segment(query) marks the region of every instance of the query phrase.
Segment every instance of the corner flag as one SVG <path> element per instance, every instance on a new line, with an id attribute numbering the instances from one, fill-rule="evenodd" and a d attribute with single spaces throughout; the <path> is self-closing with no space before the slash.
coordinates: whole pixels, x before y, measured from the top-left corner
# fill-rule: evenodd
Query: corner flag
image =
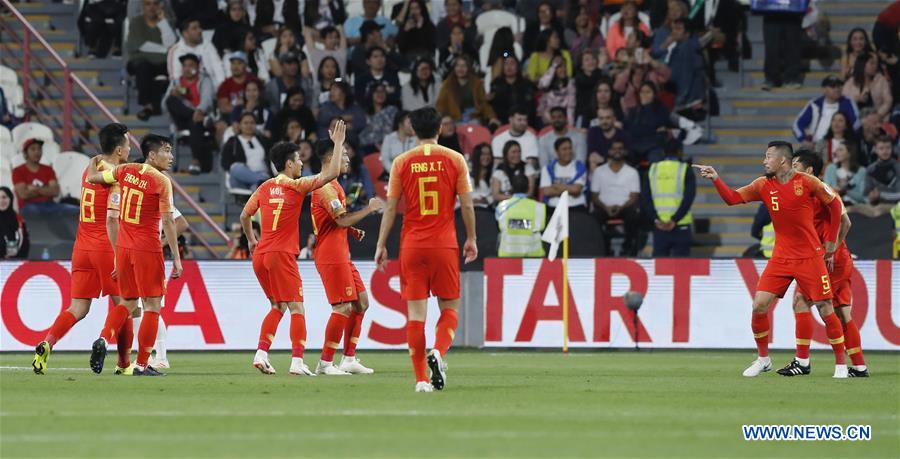
<path id="1" fill-rule="evenodd" d="M 569 200 L 569 195 L 567 191 L 562 194 L 541 238 L 543 241 L 551 244 L 548 254 L 548 259 L 551 261 L 555 260 L 558 252 L 559 245 L 569 237 L 569 220 L 568 216 Z"/>

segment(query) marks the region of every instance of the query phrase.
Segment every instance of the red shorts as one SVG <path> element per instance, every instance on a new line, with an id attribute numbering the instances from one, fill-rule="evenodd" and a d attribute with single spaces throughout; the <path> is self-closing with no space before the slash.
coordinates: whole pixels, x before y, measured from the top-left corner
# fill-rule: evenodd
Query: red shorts
<path id="1" fill-rule="evenodd" d="M 803 259 L 794 259 L 774 258 L 769 260 L 758 282 L 757 290 L 772 293 L 782 298 L 792 281 L 796 280 L 800 292 L 804 292 L 805 296 L 813 301 L 828 300 L 832 298 L 833 293 L 826 265 L 824 259 L 820 257 L 814 257 Z"/>
<path id="2" fill-rule="evenodd" d="M 400 276 L 401 298 L 405 300 L 421 300 L 433 295 L 441 299 L 455 299 L 460 298 L 459 248 L 447 248 L 425 249 L 420 248 L 400 249 Z"/>
<path id="3" fill-rule="evenodd" d="M 160 297 L 164 296 L 166 291 L 166 278 L 164 261 L 162 252 L 150 252 L 116 247 L 116 260 L 117 280 L 121 297 L 128 299 Z"/>
<path id="4" fill-rule="evenodd" d="M 295 255 L 287 252 L 280 252 L 272 251 L 253 255 L 252 259 L 254 271 L 267 298 L 273 302 L 303 302 L 303 293 L 302 284 Z"/>
<path id="5" fill-rule="evenodd" d="M 835 254 L 834 269 L 829 275 L 832 294 L 833 306 L 838 307 L 840 306 L 851 305 L 852 297 L 850 280 L 853 269 L 853 263 L 852 258 L 848 250 L 840 250 Z M 798 286 L 798 290 L 805 299 L 811 299 L 807 292 Z"/>
<path id="6" fill-rule="evenodd" d="M 329 304 L 334 305 L 356 301 L 358 298 L 358 292 L 365 292 L 365 286 L 358 271 L 352 262 L 341 264 L 317 264 L 316 267 L 321 277 Z"/>
<path id="7" fill-rule="evenodd" d="M 108 251 L 94 251 L 74 250 L 72 256 L 71 297 L 85 299 L 111 295 L 112 296 L 119 296 L 119 288 L 116 281 L 111 277 L 115 266 L 115 253 Z"/>

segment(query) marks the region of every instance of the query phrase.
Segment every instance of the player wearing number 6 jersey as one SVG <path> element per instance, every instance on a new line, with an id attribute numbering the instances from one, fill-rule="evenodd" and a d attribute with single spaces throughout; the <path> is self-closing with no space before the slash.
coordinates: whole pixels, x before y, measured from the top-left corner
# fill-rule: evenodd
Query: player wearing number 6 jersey
<path id="1" fill-rule="evenodd" d="M 330 134 L 335 149 L 340 149 L 323 168 L 320 174 L 310 177 L 300 178 L 303 164 L 299 157 L 299 146 L 290 142 L 281 142 L 271 149 L 270 158 L 280 175 L 261 184 L 249 199 L 241 214 L 240 219 L 252 256 L 253 269 L 266 296 L 272 305 L 262 323 L 258 346 L 252 365 L 264 374 L 274 374 L 275 370 L 268 359 L 268 352 L 283 314 L 288 309 L 291 313 L 290 337 L 292 346 L 292 361 L 289 373 L 297 375 L 314 375 L 302 361 L 306 338 L 302 284 L 296 260 L 299 253 L 299 222 L 303 201 L 307 194 L 334 180 L 339 174 L 346 128 L 344 121 L 338 121 Z M 251 217 L 260 211 L 260 240 L 258 241 L 251 225 Z"/>
<path id="2" fill-rule="evenodd" d="M 831 303 L 832 289 L 828 274 L 833 264 L 842 211 L 841 203 L 830 189 L 817 178 L 792 169 L 793 150 L 789 142 L 775 141 L 769 143 L 763 162 L 766 175 L 737 190 L 730 189 L 719 177 L 713 167 L 696 165 L 702 176 L 713 180 L 716 190 L 729 206 L 755 201 L 762 201 L 769 211 L 776 233 L 776 241 L 772 256 L 760 277 L 753 303 L 751 326 L 758 350 L 758 358 L 742 374 L 747 377 L 753 377 L 772 368 L 768 350 L 770 324 L 768 314 L 769 307 L 776 297 L 781 298 L 794 279 L 817 308 L 826 325 L 826 332 L 835 353 L 835 378 L 846 378 L 848 374 L 844 352 L 844 340 L 840 321 L 835 314 Z M 814 213 L 820 203 L 828 208 L 828 220 L 821 240 L 814 223 Z M 824 239 L 825 251 L 821 246 Z"/>
<path id="3" fill-rule="evenodd" d="M 115 268 L 113 247 L 118 230 L 120 191 L 118 184 L 107 186 L 91 183 L 86 180 L 88 172 L 87 167 L 83 174 L 78 229 L 72 255 L 71 299 L 69 308 L 58 315 L 44 340 L 36 346 L 32 367 L 36 374 L 44 374 L 52 348 L 75 324 L 86 316 L 90 309 L 93 298 L 108 294 L 116 305 L 122 304 L 117 283 L 111 276 Z M 130 152 L 127 126 L 117 123 L 113 123 L 103 127 L 99 133 L 101 152 L 97 157 L 97 169 L 101 171 L 110 170 L 126 160 Z M 123 336 L 129 343 L 131 338 Z"/>
<path id="4" fill-rule="evenodd" d="M 441 115 L 433 108 L 427 107 L 412 112 L 409 116 L 413 128 L 419 141 L 417 146 L 394 159 L 389 180 L 387 205 L 380 229 L 375 258 L 376 263 L 382 270 L 387 260 L 386 242 L 393 225 L 399 200 L 403 197 L 406 206 L 400 242 L 400 280 L 401 296 L 408 304 L 407 338 L 416 380 L 415 392 L 430 392 L 443 389 L 446 381 L 446 366 L 443 360 L 453 340 L 457 326 L 460 293 L 459 270 L 459 252 L 454 220 L 454 209 L 458 196 L 466 232 L 464 248 L 465 262 L 471 262 L 477 258 L 474 210 L 466 161 L 461 154 L 437 144 L 441 123 Z M 441 314 L 436 328 L 434 349 L 426 356 L 424 325 L 427 309 L 427 300 L 430 295 L 437 296 Z M 426 364 L 431 370 L 430 382 L 426 372 Z"/>
<path id="5" fill-rule="evenodd" d="M 124 300 L 123 305 L 117 305 L 110 311 L 100 337 L 93 344 L 90 363 L 93 371 L 99 374 L 103 368 L 108 340 L 120 331 L 136 307 L 139 298 L 143 304 L 145 317 L 138 332 L 139 346 L 137 360 L 133 376 L 158 376 L 163 374 L 147 365 L 157 333 L 159 312 L 165 291 L 166 278 L 162 250 L 159 241 L 159 226 L 161 222 L 173 259 L 172 279 L 181 276 L 182 268 L 177 245 L 176 231 L 171 210 L 172 184 L 163 172 L 169 169 L 173 160 L 172 147 L 167 138 L 149 133 L 140 144 L 145 163 L 124 164 L 105 171 L 98 170 L 96 158 L 90 164 L 86 180 L 91 183 L 112 184 L 118 182 L 122 188 L 120 219 L 120 229 L 116 244 L 116 266 L 119 291 Z"/>

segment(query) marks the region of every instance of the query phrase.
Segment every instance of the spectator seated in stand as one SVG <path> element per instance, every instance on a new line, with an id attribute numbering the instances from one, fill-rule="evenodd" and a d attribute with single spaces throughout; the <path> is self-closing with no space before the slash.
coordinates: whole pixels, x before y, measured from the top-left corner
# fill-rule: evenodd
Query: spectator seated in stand
<path id="1" fill-rule="evenodd" d="M 536 135 L 530 129 L 528 123 L 528 119 L 526 114 L 527 110 L 522 107 L 514 107 L 509 118 L 508 117 L 509 126 L 507 130 L 495 135 L 491 143 L 495 158 L 498 162 L 503 160 L 503 155 L 507 142 L 511 140 L 516 141 L 525 159 L 529 161 L 536 170 L 539 168 L 540 149 Z"/>
<path id="2" fill-rule="evenodd" d="M 854 101 L 859 109 L 874 108 L 881 121 L 888 121 L 893 105 L 893 99 L 891 91 L 891 84 L 882 71 L 877 53 L 868 54 L 863 52 L 856 60 L 851 76 L 844 84 L 842 91 L 843 96 Z"/>
<path id="3" fill-rule="evenodd" d="M 619 19 L 611 23 L 606 33 L 606 48 L 609 59 L 614 59 L 620 49 L 626 46 L 628 38 L 640 32 L 645 36 L 651 36 L 651 32 L 646 24 L 639 20 L 637 6 L 633 0 L 626 0 L 621 6 Z"/>
<path id="4" fill-rule="evenodd" d="M 316 118 L 311 110 L 305 103 L 306 98 L 302 89 L 295 87 L 289 90 L 283 105 L 277 115 L 273 116 L 267 130 L 273 133 L 273 137 L 279 136 L 284 133 L 289 121 L 294 120 L 298 122 L 300 129 L 300 138 L 305 139 L 316 139 L 318 135 L 317 131 L 318 127 Z M 288 139 L 292 141 L 295 139 Z"/>
<path id="5" fill-rule="evenodd" d="M 438 60 L 441 78 L 446 78 L 453 70 L 453 64 L 456 58 L 462 55 L 466 55 L 473 63 L 477 72 L 478 68 L 477 52 L 472 44 L 465 41 L 465 28 L 458 24 L 452 27 L 450 34 L 450 40 L 447 46 L 438 50 Z"/>
<path id="6" fill-rule="evenodd" d="M 13 191 L 4 186 L 0 188 L 0 241 L 3 245 L 0 248 L 1 259 L 27 259 L 30 245 L 26 226 L 22 216 L 15 211 L 13 207 Z"/>
<path id="7" fill-rule="evenodd" d="M 611 108 L 598 108 L 596 113 L 598 124 L 589 128 L 587 135 L 587 150 L 591 155 L 596 154 L 602 158 L 602 162 L 605 162 L 608 157 L 609 150 L 613 142 L 618 141 L 622 142 L 627 150 L 630 144 L 628 134 L 624 129 L 615 126 L 617 121 L 614 112 Z"/>
<path id="8" fill-rule="evenodd" d="M 216 95 L 219 116 L 225 120 L 230 120 L 235 106 L 242 104 L 244 97 L 244 92 L 246 85 L 249 81 L 257 81 L 256 76 L 248 72 L 247 59 L 246 54 L 241 51 L 230 53 L 228 59 L 231 71 L 231 76 L 225 79 L 222 84 L 218 87 Z"/>
<path id="9" fill-rule="evenodd" d="M 671 69 L 671 81 L 674 85 L 676 94 L 674 111 L 678 112 L 701 109 L 706 96 L 707 88 L 707 77 L 705 73 L 705 62 L 703 54 L 704 47 L 711 42 L 712 36 L 708 33 L 698 38 L 689 36 L 686 19 L 675 19 L 671 25 L 671 33 L 669 37 L 662 45 L 665 50 L 661 60 Z"/>
<path id="10" fill-rule="evenodd" d="M 322 48 L 317 48 L 317 38 L 314 30 L 310 28 L 304 29 L 304 34 L 306 45 L 306 52 L 308 59 L 309 69 L 312 73 L 318 71 L 320 64 L 326 57 L 330 57 L 336 60 L 339 66 L 339 75 L 347 75 L 347 56 L 348 56 L 346 35 L 343 32 L 343 26 L 339 25 L 335 27 L 327 27 L 322 29 L 318 34 L 322 39 Z"/>
<path id="11" fill-rule="evenodd" d="M 126 68 L 129 74 L 135 77 L 138 96 L 138 103 L 142 108 L 137 114 L 138 119 L 145 121 L 153 115 L 161 114 L 160 104 L 164 94 L 165 86 L 156 83 L 156 77 L 161 76 L 168 78 L 167 69 L 167 54 L 169 49 L 176 42 L 176 35 L 165 15 L 164 9 L 160 4 L 160 0 L 143 0 L 143 14 L 130 19 L 125 45 L 128 57 Z"/>
<path id="12" fill-rule="evenodd" d="M 192 155 L 192 162 L 188 170 L 193 174 L 210 172 L 212 168 L 212 142 L 206 124 L 206 117 L 214 112 L 215 86 L 208 76 L 200 72 L 200 64 L 198 56 L 191 54 L 186 54 L 179 57 L 181 73 L 178 79 L 171 81 L 164 104 L 174 123 L 179 130 L 190 130 L 189 143 Z"/>
<path id="13" fill-rule="evenodd" d="M 640 178 L 636 169 L 628 165 L 625 160 L 629 156 L 622 142 L 614 141 L 610 149 L 608 162 L 596 168 L 591 179 L 591 194 L 595 212 L 599 222 L 603 228 L 605 251 L 607 255 L 612 255 L 611 244 L 611 233 L 607 225 L 610 219 L 621 219 L 624 223 L 625 241 L 623 245 L 624 256 L 637 256 L 637 239 L 639 219 Z"/>
<path id="14" fill-rule="evenodd" d="M 823 140 L 830 126 L 832 116 L 839 111 L 845 114 L 850 126 L 855 130 L 860 127 L 859 112 L 855 102 L 851 99 L 841 95 L 843 80 L 831 75 L 823 79 L 821 84 L 823 95 L 809 101 L 795 120 L 792 128 L 794 136 L 802 145 L 804 149 L 814 149 L 814 143 Z"/>
<path id="15" fill-rule="evenodd" d="M 476 208 L 487 209 L 492 207 L 494 203 L 493 195 L 490 184 L 493 171 L 494 159 L 490 144 L 482 143 L 475 147 L 471 155 L 470 166 L 470 175 L 472 183 L 472 195 L 473 203 Z M 525 191 L 527 191 L 527 182 L 526 184 Z"/>
<path id="16" fill-rule="evenodd" d="M 438 144 L 461 153 L 465 156 L 468 156 L 470 152 L 463 150 L 459 137 L 457 133 L 456 125 L 451 116 L 443 116 L 441 122 L 441 127 L 440 134 L 438 138 Z"/>
<path id="17" fill-rule="evenodd" d="M 399 30 L 396 39 L 398 49 L 407 62 L 412 62 L 421 57 L 433 57 L 435 52 L 436 29 L 431 19 L 426 5 L 423 0 L 406 0 L 400 5 L 400 10 L 394 20 Z"/>
<path id="18" fill-rule="evenodd" d="M 539 34 L 535 50 L 529 57 L 527 66 L 526 75 L 532 82 L 538 82 L 542 76 L 546 73 L 557 56 L 561 56 L 563 60 L 566 72 L 566 76 L 571 77 L 573 74 L 573 64 L 571 55 L 568 50 L 563 49 L 562 37 L 560 33 L 553 29 L 546 29 Z"/>
<path id="19" fill-rule="evenodd" d="M 565 192 L 569 192 L 569 211 L 587 212 L 587 203 L 584 191 L 587 180 L 587 166 L 582 162 L 575 159 L 571 140 L 565 137 L 559 137 L 554 143 L 556 158 L 541 168 L 540 183 L 540 190 L 551 214 L 558 204 L 560 196 Z"/>
<path id="20" fill-rule="evenodd" d="M 339 117 L 347 122 L 347 129 L 348 139 L 354 142 L 358 141 L 360 133 L 366 128 L 366 116 L 365 112 L 355 101 L 350 86 L 345 82 L 341 81 L 336 83 L 331 87 L 330 94 L 330 100 L 321 106 L 318 115 L 318 138 L 323 139 L 328 137 L 328 124 L 335 118 Z"/>
<path id="21" fill-rule="evenodd" d="M 289 91 L 294 88 L 302 89 L 302 85 L 300 75 L 300 59 L 298 55 L 292 52 L 283 53 L 279 58 L 281 76 L 273 78 L 267 83 L 265 89 L 267 104 L 273 115 L 277 114 L 288 95 Z"/>
<path id="22" fill-rule="evenodd" d="M 397 28 L 389 19 L 379 14 L 382 7 L 382 0 L 362 0 L 363 16 L 350 16 L 343 24 L 347 40 L 350 44 L 355 46 L 361 44 L 364 40 L 361 28 L 365 21 L 372 21 L 383 28 L 383 35 L 387 38 L 391 38 L 397 35 Z"/>
<path id="23" fill-rule="evenodd" d="M 234 105 L 228 122 L 236 133 L 238 129 L 237 125 L 240 121 L 240 116 L 245 112 L 255 114 L 257 121 L 257 132 L 271 139 L 272 133 L 266 128 L 269 124 L 271 113 L 266 104 L 266 102 L 263 98 L 263 88 L 261 82 L 257 80 L 248 80 L 245 84 L 243 95 L 243 99 L 236 105 Z M 313 120 L 312 127 L 312 131 L 315 131 L 315 121 Z"/>
<path id="24" fill-rule="evenodd" d="M 854 132 L 850 127 L 848 122 L 847 115 L 839 111 L 832 116 L 831 121 L 831 126 L 823 139 L 815 144 L 814 151 L 820 155 L 826 164 L 834 160 L 835 152 L 839 145 L 844 144 L 851 145 L 850 148 L 858 149 L 859 143 Z"/>
<path id="25" fill-rule="evenodd" d="M 631 157 L 628 162 L 634 166 L 646 161 L 651 163 L 663 159 L 663 146 L 668 137 L 668 127 L 670 123 L 670 113 L 658 98 L 656 85 L 648 81 L 641 84 L 639 92 L 639 105 L 630 110 L 625 121 L 625 128 L 631 141 Z"/>
<path id="26" fill-rule="evenodd" d="M 436 109 L 442 114 L 451 116 L 457 122 L 478 122 L 484 126 L 492 125 L 499 126 L 499 122 L 485 95 L 483 83 L 472 71 L 472 63 L 466 55 L 461 55 L 454 61 L 454 71 L 442 84 L 436 105 Z"/>
<path id="27" fill-rule="evenodd" d="M 405 111 L 400 111 L 395 114 L 393 122 L 393 132 L 385 136 L 381 145 L 380 156 L 381 161 L 384 167 L 384 173 L 390 171 L 394 159 L 405 152 L 414 148 L 418 141 L 409 119 L 409 113 Z"/>
<path id="28" fill-rule="evenodd" d="M 246 32 L 252 31 L 242 0 L 228 0 L 225 13 L 226 19 L 216 28 L 212 39 L 212 43 L 220 56 L 228 52 L 241 51 L 243 47 L 242 40 Z"/>
<path id="29" fill-rule="evenodd" d="M 900 163 L 893 151 L 891 138 L 884 136 L 876 141 L 875 150 L 877 157 L 877 161 L 869 165 L 867 171 L 867 180 L 866 195 L 871 208 L 870 216 L 879 216 L 889 211 L 900 199 Z"/>
<path id="30" fill-rule="evenodd" d="M 392 132 L 394 119 L 399 109 L 395 106 L 391 105 L 387 105 L 387 92 L 384 84 L 376 84 L 371 87 L 366 99 L 366 110 L 367 116 L 366 127 L 362 131 L 359 138 L 361 147 L 367 153 L 378 151 L 385 137 Z"/>
<path id="31" fill-rule="evenodd" d="M 824 174 L 824 182 L 836 190 L 841 197 L 845 205 L 849 206 L 866 203 L 866 184 L 867 172 L 865 168 L 859 166 L 858 151 L 849 144 L 839 143 L 834 150 L 833 162 L 827 165 Z"/>
<path id="32" fill-rule="evenodd" d="M 369 49 L 367 56 L 367 62 L 368 66 L 367 70 L 356 74 L 354 84 L 355 89 L 354 94 L 357 100 L 364 100 L 367 92 L 373 86 L 380 83 L 384 85 L 388 96 L 387 102 L 389 105 L 400 106 L 400 100 L 401 92 L 399 79 L 397 72 L 387 67 L 387 53 L 384 48 L 376 46 Z"/>
<path id="33" fill-rule="evenodd" d="M 523 46 L 523 50 L 527 56 L 536 50 L 534 48 L 541 32 L 548 30 L 554 30 L 561 39 L 565 38 L 565 29 L 557 16 L 557 11 L 553 4 L 547 1 L 541 1 L 537 7 L 537 15 L 536 20 L 528 21 L 522 41 Z"/>
<path id="34" fill-rule="evenodd" d="M 413 67 L 413 71 L 409 82 L 401 88 L 402 109 L 406 111 L 411 111 L 428 106 L 433 107 L 437 100 L 441 84 L 441 80 L 435 76 L 435 72 L 434 65 L 430 58 L 419 58 Z"/>
<path id="35" fill-rule="evenodd" d="M 221 157 L 222 169 L 229 172 L 230 187 L 254 190 L 263 182 L 271 177 L 271 168 L 267 158 L 268 142 L 262 137 L 258 135 L 256 129 L 257 121 L 253 113 L 247 112 L 241 116 L 239 124 L 239 132 L 228 140 L 222 148 Z"/>
<path id="36" fill-rule="evenodd" d="M 210 43 L 203 41 L 203 30 L 198 20 L 194 19 L 183 20 L 180 29 L 182 38 L 169 49 L 167 58 L 168 66 L 168 74 L 170 78 L 177 78 L 183 74 L 182 69 L 183 62 L 182 57 L 189 54 L 195 56 L 203 71 L 211 80 L 216 89 L 225 79 L 225 71 L 220 57 L 214 46 Z"/>
<path id="37" fill-rule="evenodd" d="M 604 72 L 600 69 L 606 62 L 604 52 L 602 61 L 598 60 L 595 50 L 588 49 L 578 54 L 580 65 L 575 74 L 574 80 L 576 96 L 575 105 L 575 119 L 573 126 L 581 128 L 585 128 L 589 127 L 590 121 L 596 114 L 596 110 L 592 109 L 592 100 L 595 96 L 595 92 L 598 85 L 604 78 Z"/>
<path id="38" fill-rule="evenodd" d="M 567 114 L 565 109 L 561 107 L 555 107 L 550 110 L 550 124 L 553 129 L 538 138 L 539 152 L 539 163 L 543 168 L 557 157 L 555 144 L 558 139 L 562 138 L 566 138 L 571 141 L 574 154 L 574 159 L 582 163 L 586 163 L 587 159 L 587 145 L 584 132 L 573 128 L 568 122 Z"/>
<path id="39" fill-rule="evenodd" d="M 113 56 L 121 56 L 122 42 L 122 26 L 127 15 L 126 10 L 126 3 L 120 0 L 82 1 L 83 6 L 77 21 L 79 32 L 88 49 L 87 54 L 96 58 L 106 58 L 110 51 Z"/>
<path id="40" fill-rule="evenodd" d="M 564 109 L 569 124 L 575 124 L 576 91 L 574 80 L 567 75 L 562 57 L 558 56 L 553 59 L 551 65 L 540 79 L 538 87 L 542 92 L 538 107 L 538 113 L 544 124 L 551 124 L 551 108 L 559 107 Z"/>
<path id="41" fill-rule="evenodd" d="M 522 159 L 522 149 L 519 143 L 515 140 L 509 140 L 502 146 L 502 160 L 493 171 L 491 178 L 491 189 L 494 202 L 504 201 L 511 198 L 513 194 L 510 179 L 515 176 L 523 176 L 527 178 L 529 183 L 527 196 L 531 197 L 535 197 L 535 182 L 534 177 L 539 174 L 533 167 Z"/>
<path id="42" fill-rule="evenodd" d="M 31 216 L 67 216 L 79 214 L 79 210 L 77 206 L 55 202 L 54 199 L 59 196 L 60 188 L 55 173 L 51 167 L 40 163 L 44 141 L 32 138 L 25 141 L 22 148 L 25 159 L 25 163 L 12 170 L 12 179 L 20 213 L 27 219 Z"/>
<path id="43" fill-rule="evenodd" d="M 536 112 L 537 102 L 535 97 L 536 87 L 534 83 L 523 77 L 518 59 L 513 54 L 502 57 L 502 73 L 492 81 L 490 87 L 490 92 L 487 96 L 498 120 L 507 120 L 512 114 L 512 110 L 518 108 L 524 110 L 528 124 L 536 125 L 537 121 Z"/>

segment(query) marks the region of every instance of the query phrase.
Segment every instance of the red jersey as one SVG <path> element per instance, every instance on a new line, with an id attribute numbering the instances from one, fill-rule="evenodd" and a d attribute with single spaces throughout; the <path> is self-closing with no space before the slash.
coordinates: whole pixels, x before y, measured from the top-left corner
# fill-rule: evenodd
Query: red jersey
<path id="1" fill-rule="evenodd" d="M 771 258 L 794 259 L 810 258 L 824 255 L 822 244 L 823 238 L 819 235 L 814 218 L 817 209 L 831 203 L 835 196 L 831 189 L 817 178 L 801 172 L 795 172 L 793 176 L 787 183 L 781 184 L 777 178 L 760 177 L 737 191 L 745 202 L 762 201 L 769 211 L 776 234 L 775 246 Z M 823 209 L 827 218 L 827 209 Z"/>
<path id="2" fill-rule="evenodd" d="M 172 186 L 168 177 L 149 164 L 128 163 L 103 172 L 104 181 L 108 184 L 118 183 L 121 187 L 121 206 L 117 247 L 148 252 L 162 252 L 159 233 L 161 214 L 171 212 Z"/>
<path id="3" fill-rule="evenodd" d="M 12 181 L 14 185 L 21 183 L 43 187 L 58 179 L 50 166 L 39 164 L 37 172 L 31 171 L 25 163 L 12 170 Z M 38 196 L 27 199 L 24 199 L 17 194 L 18 203 L 20 210 L 25 204 L 47 202 L 54 200 L 52 196 Z"/>
<path id="4" fill-rule="evenodd" d="M 460 153 L 436 144 L 428 144 L 413 148 L 394 159 L 390 174 L 387 197 L 399 199 L 402 195 L 406 202 L 401 239 L 401 248 L 458 248 L 455 228 L 454 213 L 457 195 L 471 192 L 467 162 Z"/>
<path id="5" fill-rule="evenodd" d="M 292 179 L 282 174 L 268 180 L 258 187 L 248 201 L 243 210 L 247 215 L 255 215 L 258 209 L 261 214 L 260 222 L 261 228 L 260 240 L 255 252 L 259 253 L 274 252 L 287 252 L 295 256 L 299 255 L 299 220 L 305 195 L 321 186 L 320 175 L 296 179 Z"/>
<path id="6" fill-rule="evenodd" d="M 817 230 L 818 235 L 823 244 L 826 240 L 827 236 L 827 229 L 830 224 L 830 212 L 827 206 L 819 202 L 815 209 L 814 216 L 814 224 Z M 842 241 L 835 253 L 839 256 L 850 255 L 849 250 L 846 244 L 846 241 Z M 840 198 L 841 215 L 847 214 L 846 208 Z"/>
<path id="7" fill-rule="evenodd" d="M 336 219 L 347 212 L 346 207 L 346 198 L 344 190 L 336 179 L 313 192 L 311 206 L 312 219 L 314 231 L 317 237 L 316 241 L 315 260 L 317 264 L 342 264 L 350 262 L 348 243 L 348 234 L 349 228 L 338 226 Z"/>
<path id="8" fill-rule="evenodd" d="M 79 223 L 74 246 L 74 250 L 89 251 L 113 251 L 108 236 L 106 226 L 107 210 L 120 210 L 120 187 L 117 182 L 109 186 L 90 183 L 86 180 L 88 169 L 83 172 L 80 205 Z M 98 171 L 111 170 L 115 167 L 105 161 L 100 161 Z"/>

